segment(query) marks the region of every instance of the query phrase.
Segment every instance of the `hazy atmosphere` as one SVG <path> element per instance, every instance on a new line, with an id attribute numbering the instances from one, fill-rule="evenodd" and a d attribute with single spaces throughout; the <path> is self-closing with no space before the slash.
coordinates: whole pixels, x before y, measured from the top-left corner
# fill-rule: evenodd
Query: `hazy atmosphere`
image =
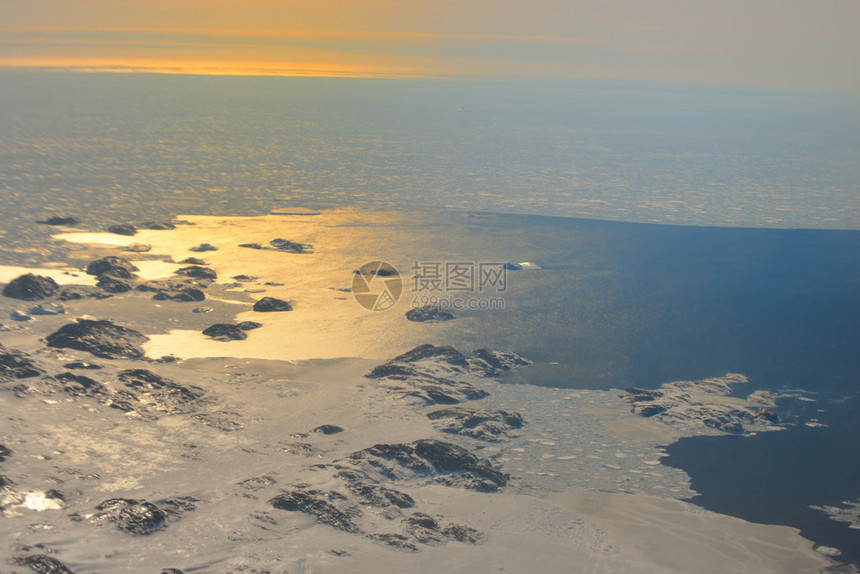
<path id="1" fill-rule="evenodd" d="M 860 142 L 859 3 L 850 1 L 449 2 L 4 0 L 0 5 L 0 483 L 0 571 L 16 573 L 417 573 L 847 574 L 860 572 Z"/>
<path id="2" fill-rule="evenodd" d="M 469 77 L 584 78 L 815 90 L 860 91 L 856 60 L 860 45 L 856 30 L 860 8 L 854 0 L 745 0 L 682 2 L 672 0 L 572 1 L 540 0 L 529 2 L 471 0 L 424 3 L 407 0 L 387 0 L 355 2 L 337 0 L 305 1 L 252 0 L 247 2 L 207 1 L 7 0 L 0 7 L 0 65 L 30 68 L 197 73 L 457 78 Z"/>

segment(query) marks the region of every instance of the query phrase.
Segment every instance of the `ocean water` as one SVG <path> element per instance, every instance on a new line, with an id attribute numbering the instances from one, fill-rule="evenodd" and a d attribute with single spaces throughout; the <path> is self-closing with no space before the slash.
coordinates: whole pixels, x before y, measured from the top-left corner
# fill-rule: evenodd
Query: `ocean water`
<path id="1" fill-rule="evenodd" d="M 167 219 L 180 214 L 259 214 L 285 206 L 418 210 L 412 241 L 438 253 L 540 263 L 544 271 L 513 273 L 505 310 L 464 312 L 482 316 L 480 332 L 451 326 L 449 344 L 514 348 L 537 363 L 509 380 L 549 386 L 612 389 L 707 377 L 731 371 L 747 374 L 751 382 L 745 389 L 804 390 L 809 401 L 786 400 L 779 405 L 784 419 L 798 425 L 795 429 L 753 437 L 694 437 L 672 446 L 667 462 L 690 473 L 702 506 L 757 521 L 794 525 L 818 543 L 840 547 L 848 560 L 859 561 L 860 533 L 807 507 L 858 499 L 860 478 L 855 419 L 860 353 L 860 111 L 856 96 L 607 84 L 444 83 L 324 79 L 221 78 L 5 73 L 0 74 L 0 258 L 5 265 L 74 260 L 74 249 L 49 241 L 50 229 L 34 222 L 53 215 L 79 217 L 83 229 L 101 230 L 113 223 Z M 384 237 L 368 251 L 384 252 Z M 826 427 L 803 427 L 814 418 Z"/>

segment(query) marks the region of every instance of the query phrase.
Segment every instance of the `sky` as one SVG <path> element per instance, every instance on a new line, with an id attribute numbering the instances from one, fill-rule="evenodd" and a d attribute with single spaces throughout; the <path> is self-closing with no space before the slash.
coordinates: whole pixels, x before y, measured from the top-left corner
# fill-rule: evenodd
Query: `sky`
<path id="1" fill-rule="evenodd" d="M 860 33 L 860 0 L 508 0 L 189 0 L 1 0 L 0 5 L 0 66 L 91 71 L 145 71 L 181 73 L 295 75 L 424 78 L 575 78 L 700 84 L 722 86 L 860 92 Z"/>

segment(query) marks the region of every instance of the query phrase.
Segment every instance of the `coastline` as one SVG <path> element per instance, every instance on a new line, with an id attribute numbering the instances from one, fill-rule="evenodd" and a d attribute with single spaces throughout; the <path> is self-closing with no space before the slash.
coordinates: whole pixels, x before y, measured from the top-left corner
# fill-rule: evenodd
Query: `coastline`
<path id="1" fill-rule="evenodd" d="M 660 465 L 664 446 L 688 434 L 717 432 L 702 428 L 686 429 L 635 416 L 616 388 L 571 390 L 516 384 L 533 366 L 513 370 L 500 380 L 458 370 L 457 365 L 430 360 L 414 376 L 467 384 L 489 395 L 461 406 L 522 413 L 526 425 L 505 431 L 498 442 L 441 433 L 426 415 L 439 406 L 418 403 L 399 379 L 367 379 L 366 374 L 395 355 L 425 343 L 445 345 L 476 325 L 467 315 L 448 324 L 406 323 L 401 312 L 369 313 L 341 292 L 381 229 L 397 226 L 388 215 L 367 216 L 347 226 L 334 224 L 335 212 L 321 215 L 244 218 L 187 218 L 196 224 L 168 231 L 142 231 L 127 242 L 151 244 L 152 252 L 181 262 L 196 245 L 215 244 L 218 250 L 201 253 L 218 275 L 203 303 L 214 310 L 201 315 L 189 312 L 196 303 L 153 302 L 137 293 L 68 303 L 65 315 L 40 316 L 4 333 L 0 343 L 29 355 L 48 376 L 2 393 L 5 410 L 17 414 L 4 422 L 3 437 L 12 453 L 0 468 L 14 482 L 7 492 L 7 538 L 17 540 L 11 559 L 21 559 L 38 542 L 66 563 L 108 573 L 120 559 L 130 572 L 151 570 L 153 555 L 176 568 L 237 568 L 242 563 L 261 568 L 313 569 L 401 571 L 405 559 L 418 571 L 468 571 L 477 563 L 513 568 L 539 565 L 546 571 L 564 571 L 573 562 L 599 571 L 674 572 L 817 572 L 835 564 L 789 527 L 755 524 L 705 511 L 678 500 L 693 495 L 684 472 Z M 502 492 L 483 493 L 414 476 L 378 485 L 402 489 L 416 501 L 416 511 L 481 533 L 474 543 L 404 537 L 417 551 L 394 548 L 372 537 L 403 526 L 411 511 L 360 507 L 360 537 L 301 514 L 281 512 L 266 500 L 280 492 L 344 492 L 344 483 L 326 471 L 375 444 L 408 445 L 431 437 L 459 445 L 511 476 Z M 126 413 L 52 382 L 74 360 L 99 362 L 104 370 L 85 372 L 117 391 L 119 370 L 145 369 L 185 387 L 202 389 L 201 403 L 158 411 L 158 399 Z M 129 325 L 150 336 L 146 359 L 102 360 L 84 351 L 45 347 L 42 338 L 82 314 Z M 190 496 L 196 501 L 156 532 L 136 538 L 98 521 L 97 504 L 112 497 L 161 501 Z M 256 283 L 274 282 L 264 293 L 291 299 L 293 311 L 264 317 L 248 309 L 263 293 L 246 293 L 247 283 L 231 280 L 239 272 L 256 276 Z M 215 341 L 202 336 L 199 326 L 220 320 L 262 322 L 244 341 Z M 48 492 L 52 486 L 65 494 L 60 508 L 38 511 L 15 507 L 23 492 Z M 241 242 L 264 243 L 281 236 L 313 246 L 313 253 L 291 254 L 236 247 Z M 181 264 L 141 264 L 141 278 L 158 281 Z M 421 258 L 421 236 L 397 248 Z M 330 437 L 310 430 L 332 424 L 346 430 Z M 4 312 L 19 304 L 3 297 Z M 437 258 L 439 245 L 422 247 Z M 152 362 L 165 354 L 179 361 Z M 72 542 L 84 531 L 88 544 Z M 512 292 L 513 301 L 529 292 Z"/>

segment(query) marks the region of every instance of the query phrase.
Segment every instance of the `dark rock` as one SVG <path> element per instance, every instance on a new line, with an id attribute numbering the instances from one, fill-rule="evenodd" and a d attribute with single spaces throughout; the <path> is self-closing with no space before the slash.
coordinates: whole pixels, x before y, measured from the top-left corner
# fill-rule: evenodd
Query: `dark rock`
<path id="1" fill-rule="evenodd" d="M 65 348 L 70 348 L 87 351 L 97 356 L 110 359 L 127 358 L 142 358 L 144 354 L 141 345 L 150 339 L 144 335 L 132 329 L 115 324 L 107 320 L 97 320 L 80 319 L 75 323 L 67 324 L 46 338 L 47 344 L 52 347 Z"/>
<path id="2" fill-rule="evenodd" d="M 344 431 L 344 429 L 338 426 L 329 424 L 325 424 L 317 427 L 312 430 L 312 432 L 323 433 L 321 434 L 330 435 L 340 433 Z"/>
<path id="3" fill-rule="evenodd" d="M 121 235 L 128 236 L 134 236 L 137 232 L 136 226 L 129 224 L 117 224 L 109 227 L 108 232 Z"/>
<path id="4" fill-rule="evenodd" d="M 231 277 L 234 280 L 238 282 L 250 282 L 254 281 L 258 279 L 257 277 L 242 274 Z"/>
<path id="5" fill-rule="evenodd" d="M 418 552 L 418 548 L 404 535 L 394 533 L 386 534 L 369 534 L 366 538 L 401 550 L 412 552 Z"/>
<path id="6" fill-rule="evenodd" d="M 237 327 L 243 331 L 247 331 L 257 329 L 262 327 L 263 325 L 260 323 L 252 321 L 243 321 L 238 324 Z"/>
<path id="7" fill-rule="evenodd" d="M 13 562 L 18 565 L 28 567 L 35 572 L 39 574 L 74 574 L 64 563 L 53 557 L 43 554 L 14 558 Z"/>
<path id="8" fill-rule="evenodd" d="M 34 315 L 48 315 L 46 316 L 65 314 L 65 309 L 63 305 L 53 302 L 55 303 L 41 303 L 29 309 L 29 312 Z"/>
<path id="9" fill-rule="evenodd" d="M 376 378 L 397 377 L 402 378 L 423 376 L 421 372 L 411 366 L 393 363 L 384 363 L 386 364 L 376 366 L 366 376 L 369 378 Z"/>
<path id="10" fill-rule="evenodd" d="M 186 413 L 194 410 L 197 402 L 205 395 L 205 391 L 199 387 L 179 384 L 145 369 L 131 369 L 118 372 L 118 378 L 125 386 L 138 394 L 147 406 L 169 414 Z"/>
<path id="11" fill-rule="evenodd" d="M 276 249 L 287 252 L 299 254 L 306 253 L 310 246 L 279 238 L 270 241 L 270 245 Z"/>
<path id="12" fill-rule="evenodd" d="M 4 462 L 10 455 L 11 457 L 12 452 L 9 448 L 4 445 L 0 444 L 0 462 Z"/>
<path id="13" fill-rule="evenodd" d="M 505 351 L 491 350 L 482 348 L 473 351 L 472 356 L 467 359 L 470 365 L 471 372 L 485 377 L 496 377 L 502 372 L 529 365 L 531 361 L 511 351 Z"/>
<path id="14" fill-rule="evenodd" d="M 246 489 L 255 491 L 264 489 L 277 483 L 273 476 L 265 475 L 255 477 L 249 478 L 239 482 L 237 485 Z"/>
<path id="15" fill-rule="evenodd" d="M 407 533 L 421 543 L 428 544 L 441 543 L 445 538 L 441 532 L 441 527 L 435 519 L 424 513 L 416 512 L 403 520 L 404 528 Z"/>
<path id="16" fill-rule="evenodd" d="M 40 220 L 35 223 L 48 225 L 53 226 L 74 226 L 79 224 L 80 222 L 77 218 L 73 217 L 64 217 L 54 216 L 44 220 Z"/>
<path id="17" fill-rule="evenodd" d="M 140 270 L 127 260 L 116 256 L 107 256 L 90 263 L 86 269 L 86 274 L 97 276 L 107 273 L 111 273 L 118 277 L 125 278 L 129 278 L 133 277 L 133 273 Z"/>
<path id="18" fill-rule="evenodd" d="M 468 367 L 468 363 L 465 356 L 454 348 L 449 346 L 435 346 L 431 344 L 425 344 L 417 347 L 392 359 L 390 363 L 409 363 L 429 359 L 436 359 L 448 365 L 462 367 Z"/>
<path id="19" fill-rule="evenodd" d="M 393 506 L 401 509 L 414 507 L 415 503 L 414 499 L 407 494 L 400 491 L 377 484 L 355 481 L 347 481 L 346 486 L 350 493 L 358 499 L 360 503 L 372 506 L 378 508 L 385 508 Z"/>
<path id="20" fill-rule="evenodd" d="M 6 476 L 4 475 L 0 475 L 0 488 L 1 488 L 14 485 L 14 482 Z M 3 461 L 1 460 L 0 460 L 1 463 Z"/>
<path id="21" fill-rule="evenodd" d="M 61 288 L 56 298 L 61 301 L 81 300 L 87 298 L 103 299 L 111 297 L 111 295 L 95 288 L 87 286 L 70 286 Z"/>
<path id="22" fill-rule="evenodd" d="M 443 528 L 441 532 L 449 539 L 464 543 L 476 544 L 480 542 L 484 539 L 484 535 L 472 528 L 462 525 L 450 524 Z"/>
<path id="23" fill-rule="evenodd" d="M 263 246 L 257 243 L 248 243 L 244 244 L 240 244 L 239 247 L 253 249 L 259 250 L 263 249 Z"/>
<path id="24" fill-rule="evenodd" d="M 419 476 L 428 477 L 439 483 L 485 492 L 495 492 L 507 485 L 508 475 L 479 460 L 467 450 L 451 443 L 432 439 L 424 439 L 407 444 L 379 444 L 353 453 L 348 457 L 353 464 L 366 463 L 389 479 Z"/>
<path id="25" fill-rule="evenodd" d="M 655 404 L 635 404 L 632 408 L 633 413 L 639 416 L 648 417 L 652 417 L 666 412 L 667 408 L 666 406 L 654 403 Z"/>
<path id="26" fill-rule="evenodd" d="M 145 223 L 141 225 L 142 228 L 152 230 L 166 230 L 175 229 L 176 226 L 173 223 L 169 222 L 160 221 L 156 222 L 151 221 Z"/>
<path id="27" fill-rule="evenodd" d="M 22 311 L 18 310 L 15 310 L 10 313 L 10 318 L 16 321 L 20 322 L 24 322 L 33 320 L 32 316 Z"/>
<path id="28" fill-rule="evenodd" d="M 134 253 L 147 253 L 152 250 L 152 246 L 147 244 L 135 243 L 130 245 L 122 247 L 122 251 Z"/>
<path id="29" fill-rule="evenodd" d="M 179 262 L 182 264 L 191 265 L 198 265 L 202 266 L 208 264 L 204 260 L 194 257 L 189 257 Z"/>
<path id="30" fill-rule="evenodd" d="M 230 412 L 216 412 L 214 413 L 201 413 L 192 415 L 192 418 L 205 425 L 225 432 L 232 432 L 244 429 L 244 424 L 237 419 L 241 417 L 238 413 Z"/>
<path id="31" fill-rule="evenodd" d="M 289 311 L 293 309 L 289 302 L 271 297 L 264 297 L 256 302 L 253 307 L 253 310 L 257 312 L 272 312 Z"/>
<path id="32" fill-rule="evenodd" d="M 106 521 L 114 523 L 119 529 L 134 535 L 148 535 L 162 528 L 165 524 L 167 518 L 166 513 L 150 502 L 119 498 L 115 498 L 104 501 L 96 507 L 100 512 L 93 518 L 98 522 Z"/>
<path id="33" fill-rule="evenodd" d="M 130 271 L 121 267 L 117 267 L 115 268 L 97 275 L 100 277 L 110 276 L 111 277 L 121 279 L 132 279 L 136 278 L 136 275 Z"/>
<path id="34" fill-rule="evenodd" d="M 172 292 L 158 291 L 152 298 L 156 300 L 169 300 L 179 302 L 190 302 L 194 301 L 198 302 L 206 299 L 205 293 L 199 289 L 191 287 L 187 287 L 177 292 Z"/>
<path id="35" fill-rule="evenodd" d="M 203 243 L 199 245 L 188 249 L 193 252 L 198 252 L 217 251 L 217 247 L 214 246 L 208 243 Z"/>
<path id="36" fill-rule="evenodd" d="M 193 313 L 203 314 L 208 313 L 213 311 L 213 309 L 208 307 L 197 307 L 193 309 L 192 310 Z"/>
<path id="37" fill-rule="evenodd" d="M 189 266 L 176 270 L 175 274 L 198 279 L 217 280 L 217 273 L 210 268 L 198 266 Z"/>
<path id="38" fill-rule="evenodd" d="M 664 392 L 657 390 L 632 387 L 625 389 L 625 394 L 619 396 L 624 400 L 631 403 L 651 401 L 664 397 Z"/>
<path id="39" fill-rule="evenodd" d="M 134 283 L 128 280 L 116 277 L 110 274 L 104 274 L 99 276 L 96 286 L 106 292 L 114 294 L 122 293 L 130 291 L 134 288 Z"/>
<path id="40" fill-rule="evenodd" d="M 44 371 L 38 367 L 26 354 L 20 351 L 12 349 L 7 349 L 0 344 L 0 381 L 5 381 L 35 377 L 44 374 Z"/>
<path id="41" fill-rule="evenodd" d="M 342 503 L 345 497 L 335 492 L 326 492 L 314 490 L 294 490 L 280 494 L 269 500 L 269 504 L 276 508 L 283 510 L 301 512 L 313 516 L 319 521 L 340 530 L 351 533 L 358 533 L 360 528 L 352 521 L 357 512 L 351 509 L 341 510 L 334 503 Z"/>
<path id="42" fill-rule="evenodd" d="M 441 322 L 455 319 L 453 314 L 447 311 L 443 310 L 437 306 L 425 306 L 411 309 L 405 313 L 407 320 L 415 322 Z"/>
<path id="43" fill-rule="evenodd" d="M 138 284 L 136 288 L 139 291 L 146 292 L 165 293 L 171 296 L 185 292 L 190 289 L 201 289 L 207 287 L 211 282 L 205 279 L 183 278 L 176 279 L 158 280 L 153 280 Z"/>
<path id="44" fill-rule="evenodd" d="M 185 574 L 182 570 L 174 568 L 166 568 L 162 570 L 160 574 Z"/>
<path id="45" fill-rule="evenodd" d="M 4 287 L 2 294 L 7 297 L 28 301 L 39 300 L 49 297 L 55 294 L 59 291 L 60 287 L 52 278 L 27 273 L 14 279 Z"/>
<path id="46" fill-rule="evenodd" d="M 64 367 L 68 369 L 77 369 L 94 370 L 102 369 L 101 365 L 85 362 L 78 361 L 65 364 Z"/>
<path id="47" fill-rule="evenodd" d="M 756 408 L 752 409 L 755 422 L 769 424 L 779 424 L 780 420 L 776 412 L 769 408 Z"/>
<path id="48" fill-rule="evenodd" d="M 167 517 L 179 517 L 186 512 L 189 512 L 195 510 L 199 501 L 198 499 L 190 496 L 181 496 L 164 500 L 159 502 L 161 508 Z"/>
<path id="49" fill-rule="evenodd" d="M 110 395 L 111 391 L 103 384 L 88 377 L 67 372 L 59 374 L 54 378 L 61 383 L 63 390 L 73 397 L 83 396 L 87 396 L 99 398 L 104 398 Z"/>
<path id="50" fill-rule="evenodd" d="M 399 275 L 398 270 L 390 264 L 386 262 L 369 262 L 357 269 L 352 273 L 359 275 L 385 277 L 390 277 Z"/>
<path id="51" fill-rule="evenodd" d="M 441 377 L 432 377 L 416 375 L 380 375 L 385 372 L 394 372 L 394 368 L 387 369 L 383 366 L 374 370 L 366 376 L 379 379 L 380 385 L 387 387 L 394 396 L 419 401 L 426 405 L 450 405 L 457 404 L 465 400 L 476 400 L 486 397 L 489 393 L 469 383 Z"/>
<path id="52" fill-rule="evenodd" d="M 207 336 L 216 340 L 223 341 L 242 340 L 247 339 L 247 334 L 238 325 L 218 323 L 204 329 L 202 333 Z"/>
<path id="53" fill-rule="evenodd" d="M 468 436 L 478 439 L 494 442 L 507 435 L 508 431 L 522 427 L 524 422 L 521 416 L 517 413 L 501 410 L 491 411 L 456 407 L 437 410 L 427 414 L 428 418 L 434 422 L 434 427 L 443 432 Z"/>
<path id="54" fill-rule="evenodd" d="M 57 500 L 61 502 L 66 502 L 66 497 L 61 491 L 54 489 L 50 489 L 45 492 L 45 497 L 50 499 Z"/>

